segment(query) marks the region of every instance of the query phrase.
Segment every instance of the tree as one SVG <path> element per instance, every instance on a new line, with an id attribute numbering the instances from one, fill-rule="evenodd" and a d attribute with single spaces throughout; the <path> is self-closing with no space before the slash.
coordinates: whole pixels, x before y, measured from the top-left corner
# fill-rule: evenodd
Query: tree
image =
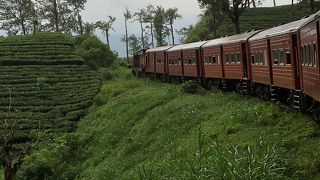
<path id="1" fill-rule="evenodd" d="M 2 22 L 2 24 L 1 28 L 5 30 L 10 34 L 14 35 L 19 33 L 20 32 L 24 35 L 29 33 L 32 29 L 32 20 L 35 15 L 34 4 L 31 0 L 0 0 L 0 22 Z"/>
<path id="2" fill-rule="evenodd" d="M 106 21 L 99 21 L 96 23 L 96 27 L 101 30 L 103 30 L 101 31 L 105 34 L 107 41 L 108 46 L 110 46 L 109 37 L 110 34 L 109 33 L 110 30 L 114 30 L 113 27 L 112 28 L 114 21 L 115 23 L 116 18 L 109 15 L 108 18 L 108 20 Z"/>
<path id="3" fill-rule="evenodd" d="M 165 12 L 165 16 L 167 21 L 170 26 L 170 28 L 172 39 L 172 43 L 174 46 L 175 42 L 174 35 L 174 31 L 173 24 L 175 20 L 180 19 L 182 18 L 180 14 L 178 13 L 178 9 L 176 8 L 170 8 Z"/>
<path id="4" fill-rule="evenodd" d="M 139 22 L 140 23 L 141 33 L 141 38 L 142 48 L 145 49 L 144 36 L 144 30 L 143 23 L 145 23 L 145 22 L 146 10 L 144 9 L 140 9 L 138 12 L 134 13 L 134 20 Z"/>
<path id="5" fill-rule="evenodd" d="M 140 44 L 139 40 L 134 34 L 129 37 L 129 42 L 130 54 L 133 55 L 133 53 L 141 49 L 142 48 Z"/>
<path id="6" fill-rule="evenodd" d="M 198 0 L 199 3 L 201 8 L 206 8 L 204 15 L 208 17 L 207 22 L 209 30 L 213 32 L 214 33 L 214 37 L 217 37 L 217 31 L 218 27 L 222 24 L 225 18 L 224 12 L 222 10 L 222 1 L 216 0 Z"/>
<path id="7" fill-rule="evenodd" d="M 82 18 L 80 14 L 81 10 L 85 9 L 84 8 L 84 4 L 86 3 L 86 0 L 36 0 L 38 9 L 39 9 L 42 21 L 46 23 L 42 26 L 44 26 L 44 29 L 52 31 L 61 32 L 59 31 L 65 32 L 71 34 L 75 32 L 78 32 L 79 34 L 83 33 L 83 27 Z"/>
<path id="8" fill-rule="evenodd" d="M 164 38 L 165 40 L 166 35 L 165 34 L 165 25 L 164 27 L 165 21 L 165 11 L 163 7 L 159 6 L 158 5 L 155 11 L 154 22 L 153 22 L 155 30 L 155 35 L 157 42 L 157 46 L 162 46 L 166 44 Z"/>
<path id="9" fill-rule="evenodd" d="M 76 31 L 78 31 L 78 34 L 82 35 L 84 32 L 82 17 L 80 13 L 83 9 L 84 11 L 84 4 L 88 1 L 86 0 L 68 0 L 69 7 L 70 5 L 73 12 L 73 16 L 76 17 L 77 17 L 76 27 Z"/>
<path id="10" fill-rule="evenodd" d="M 82 57 L 85 61 L 87 65 L 94 68 L 103 67 L 110 67 L 116 58 L 116 55 L 111 51 L 109 47 L 96 37 L 96 36 L 88 34 L 86 34 L 76 37 L 75 41 L 75 45 L 76 53 Z"/>
<path id="11" fill-rule="evenodd" d="M 85 22 L 84 25 L 84 34 L 86 34 L 93 35 L 95 30 L 95 24 L 93 23 Z"/>
<path id="12" fill-rule="evenodd" d="M 10 87 L 6 85 L 6 89 L 8 89 L 9 95 L 8 110 L 6 111 L 7 115 L 6 114 L 5 118 L 0 120 L 1 129 L 0 134 L 0 162 L 2 165 L 4 172 L 4 180 L 13 180 L 17 172 L 19 167 L 22 165 L 24 157 L 28 154 L 29 154 L 32 148 L 37 144 L 37 140 L 35 138 L 31 138 L 31 139 L 28 143 L 20 144 L 19 148 L 17 147 L 16 140 L 17 142 L 16 136 L 19 132 L 19 130 L 17 130 L 18 124 L 19 123 L 12 119 L 9 120 L 9 114 L 11 113 L 12 99 L 12 91 Z"/>
<path id="13" fill-rule="evenodd" d="M 129 42 L 128 37 L 129 39 L 128 34 L 128 25 L 127 27 L 128 19 L 129 21 L 132 17 L 132 15 L 130 11 L 128 11 L 127 7 L 126 10 L 124 14 L 125 22 L 125 37 L 126 49 L 126 53 L 128 64 L 130 60 L 129 59 L 129 44 L 128 40 Z"/>
<path id="14" fill-rule="evenodd" d="M 273 0 L 274 7 L 276 7 L 276 0 Z"/>
<path id="15" fill-rule="evenodd" d="M 155 10 L 153 5 L 149 4 L 146 9 L 146 12 L 144 18 L 144 22 L 148 23 L 151 25 L 146 27 L 150 29 L 151 43 L 152 47 L 154 47 L 154 36 L 153 29 L 154 31 L 153 24 Z"/>
<path id="16" fill-rule="evenodd" d="M 249 0 L 223 0 L 222 6 L 222 10 L 226 13 L 231 20 L 235 26 L 236 32 L 238 34 L 241 32 L 240 27 L 240 17 L 244 11 L 248 6 L 249 2 Z"/>
<path id="17" fill-rule="evenodd" d="M 314 13 L 315 9 L 315 4 L 314 0 L 310 0 L 310 7 L 311 13 Z"/>
<path id="18" fill-rule="evenodd" d="M 178 34 L 182 36 L 180 40 L 180 42 L 185 43 L 186 38 L 191 35 L 191 31 L 192 32 L 194 28 L 193 25 L 189 25 L 188 27 L 184 27 L 182 28 L 178 31 L 177 32 Z"/>

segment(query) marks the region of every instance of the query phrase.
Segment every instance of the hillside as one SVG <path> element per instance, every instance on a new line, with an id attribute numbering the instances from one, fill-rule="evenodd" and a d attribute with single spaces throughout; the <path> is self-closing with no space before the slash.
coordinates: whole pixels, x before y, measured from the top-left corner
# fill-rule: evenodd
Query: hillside
<path id="1" fill-rule="evenodd" d="M 196 94 L 187 94 L 182 91 L 179 85 L 164 84 L 154 81 L 127 77 L 115 79 L 104 84 L 101 92 L 95 99 L 96 105 L 91 108 L 89 115 L 82 120 L 76 132 L 57 139 L 52 145 L 43 148 L 27 158 L 17 177 L 25 179 L 166 179 L 252 179 L 303 178 L 320 177 L 320 158 L 319 154 L 320 138 L 320 127 L 309 117 L 280 104 L 262 101 L 255 98 L 217 91 L 201 91 Z"/>
<path id="2" fill-rule="evenodd" d="M 84 60 L 73 52 L 71 37 L 60 33 L 38 33 L 37 35 L 17 36 L 8 37 L 0 39 L 0 142 L 8 142 L 0 145 L 1 159 L 5 152 L 4 144 L 13 144 L 12 152 L 9 145 L 11 155 L 6 157 L 16 162 L 34 149 L 36 142 L 43 141 L 49 142 L 57 135 L 74 130 L 78 120 L 86 114 L 87 108 L 91 106 L 94 96 L 98 93 L 100 85 L 100 79 L 96 72 L 84 65 Z"/>
<path id="3" fill-rule="evenodd" d="M 297 5 L 294 6 L 288 5 L 284 6 L 270 7 L 264 7 L 252 8 L 246 9 L 240 18 L 240 22 L 241 32 L 244 32 L 254 30 L 265 29 L 269 28 L 297 20 L 310 15 L 311 14 L 309 9 L 303 8 Z M 188 36 L 187 41 L 188 42 L 198 41 L 202 39 L 215 39 L 213 32 L 208 31 L 208 17 L 204 15 L 197 24 L 191 34 Z M 225 16 L 225 21 L 218 27 L 217 32 L 217 38 L 222 36 L 231 35 L 235 34 L 235 28 L 233 24 L 229 18 Z"/>

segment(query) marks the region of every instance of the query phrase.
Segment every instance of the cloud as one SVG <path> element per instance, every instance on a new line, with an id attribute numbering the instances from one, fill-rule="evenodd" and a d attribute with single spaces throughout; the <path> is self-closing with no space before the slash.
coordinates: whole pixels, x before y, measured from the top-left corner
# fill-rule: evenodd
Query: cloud
<path id="1" fill-rule="evenodd" d="M 116 17 L 117 19 L 114 25 L 115 32 L 110 32 L 110 41 L 112 49 L 118 52 L 120 56 L 125 56 L 125 51 L 124 44 L 120 41 L 120 37 L 125 34 L 124 21 L 123 13 L 127 7 L 129 11 L 134 12 L 138 11 L 139 9 L 144 8 L 149 4 L 156 6 L 160 5 L 166 9 L 169 8 L 174 7 L 178 8 L 179 12 L 182 16 L 182 19 L 178 20 L 175 24 L 175 29 L 180 29 L 191 24 L 195 24 L 199 19 L 199 14 L 201 14 L 201 11 L 198 5 L 197 0 L 152 0 L 116 0 L 88 0 L 88 1 L 82 14 L 84 21 L 93 22 L 106 19 L 108 15 Z M 139 23 L 131 21 L 128 26 L 129 34 L 135 34 L 139 37 L 140 30 Z M 98 30 L 97 33 L 105 42 L 105 39 Z"/>

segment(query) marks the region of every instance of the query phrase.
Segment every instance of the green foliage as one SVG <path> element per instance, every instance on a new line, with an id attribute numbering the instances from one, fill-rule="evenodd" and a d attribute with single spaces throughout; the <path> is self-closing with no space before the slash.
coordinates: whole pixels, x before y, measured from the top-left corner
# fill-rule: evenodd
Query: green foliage
<path id="1" fill-rule="evenodd" d="M 196 81 L 190 80 L 189 80 L 185 82 L 181 85 L 181 87 L 184 92 L 191 93 L 191 94 L 195 93 L 199 90 L 199 86 Z"/>
<path id="2" fill-rule="evenodd" d="M 38 162 L 30 160 L 47 157 L 41 164 L 49 164 L 48 172 L 55 172 L 55 179 L 65 179 L 67 173 L 71 179 L 123 179 L 137 179 L 142 178 L 151 179 L 217 179 L 298 179 L 309 179 L 319 174 L 320 155 L 319 157 L 320 134 L 319 126 L 308 117 L 287 107 L 250 97 L 244 97 L 231 93 L 206 93 L 197 95 L 181 92 L 179 86 L 159 83 L 153 81 L 116 78 L 104 84 L 99 96 L 101 103 L 90 110 L 90 114 L 81 121 L 77 130 L 72 137 L 64 140 L 69 144 L 76 144 L 66 148 L 46 147 L 31 156 L 24 166 L 31 168 L 26 172 L 36 172 L 42 165 L 32 166 Z M 20 174 L 25 174 L 25 168 L 22 168 Z M 53 177 L 49 175 L 44 178 Z"/>
<path id="3" fill-rule="evenodd" d="M 92 70 L 87 66 L 83 65 L 83 60 L 72 52 L 72 42 L 69 36 L 59 33 L 39 33 L 34 36 L 19 36 L 4 38 L 0 39 L 0 131 L 4 132 L 9 129 L 14 129 L 13 150 L 10 154 L 15 164 L 18 159 L 22 158 L 36 147 L 33 143 L 40 141 L 50 142 L 50 139 L 57 135 L 74 130 L 77 123 L 86 113 L 88 107 L 92 105 L 93 99 L 99 91 L 101 81 L 98 73 Z M 38 162 L 40 170 L 36 169 L 39 173 L 39 179 L 51 173 L 46 165 L 45 167 L 43 156 Z M 39 139 L 39 134 L 44 135 L 43 139 Z M 0 157 L 2 153 L 0 146 Z M 73 63 L 81 61 L 82 63 Z M 2 121 L 6 120 L 6 124 Z"/>
<path id="4" fill-rule="evenodd" d="M 288 6 L 268 7 L 250 8 L 245 10 L 240 18 L 240 26 L 241 32 L 248 32 L 254 29 L 256 30 L 260 29 L 264 29 L 271 28 L 278 25 L 288 23 L 302 18 L 311 14 L 308 9 L 301 8 L 298 6 Z M 231 35 L 235 34 L 235 28 L 232 22 L 229 18 L 225 18 L 223 22 L 217 29 L 217 34 L 215 37 L 214 31 L 209 31 L 212 21 L 209 13 L 205 13 L 204 15 L 194 28 L 192 32 L 188 37 L 186 41 L 189 42 L 193 42 L 201 40 L 205 40 L 217 38 L 224 36 Z"/>
<path id="5" fill-rule="evenodd" d="M 113 53 L 108 46 L 103 43 L 95 36 L 94 36 L 86 34 L 76 37 L 74 41 L 75 43 L 76 53 L 82 57 L 85 61 L 88 66 L 96 68 L 101 67 L 106 67 L 111 66 L 114 61 L 116 57 Z"/>

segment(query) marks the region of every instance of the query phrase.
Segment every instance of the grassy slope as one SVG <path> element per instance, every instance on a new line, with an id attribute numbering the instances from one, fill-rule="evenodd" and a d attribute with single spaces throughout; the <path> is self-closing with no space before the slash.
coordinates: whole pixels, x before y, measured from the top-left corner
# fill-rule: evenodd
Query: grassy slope
<path id="1" fill-rule="evenodd" d="M 263 167 L 268 170 L 255 169 L 256 174 L 261 177 L 277 177 L 277 174 L 282 174 L 278 167 L 285 168 L 283 175 L 291 177 L 302 177 L 319 176 L 320 158 L 319 154 L 320 140 L 319 126 L 308 117 L 281 105 L 266 102 L 250 97 L 242 97 L 233 93 L 205 92 L 195 95 L 185 94 L 177 85 L 163 84 L 152 81 L 129 78 L 113 80 L 103 85 L 102 90 L 96 100 L 101 106 L 92 108 L 90 114 L 82 120 L 76 133 L 70 137 L 59 141 L 51 147 L 47 147 L 28 158 L 20 173 L 24 176 L 31 172 L 39 174 L 44 168 L 48 176 L 55 176 L 82 179 L 118 179 L 174 177 L 180 179 L 209 178 L 207 177 L 223 178 L 220 174 L 229 172 L 230 167 L 241 175 L 228 174 L 227 178 L 249 178 L 246 174 L 250 168 L 262 168 L 265 161 L 268 167 Z M 216 175 L 212 172 L 221 172 Z M 199 142 L 203 142 L 201 147 Z"/>

